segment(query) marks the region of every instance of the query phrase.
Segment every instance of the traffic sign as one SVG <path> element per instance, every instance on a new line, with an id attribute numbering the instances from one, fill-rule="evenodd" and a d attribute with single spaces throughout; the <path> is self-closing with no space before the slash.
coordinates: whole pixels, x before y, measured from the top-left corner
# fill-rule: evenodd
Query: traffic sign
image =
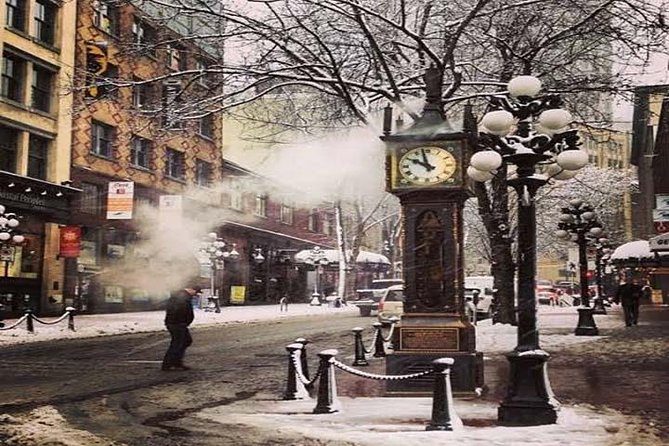
<path id="1" fill-rule="evenodd" d="M 669 233 L 666 233 L 649 239 L 649 247 L 652 252 L 658 251 L 669 251 Z"/>
<path id="2" fill-rule="evenodd" d="M 654 222 L 655 230 L 657 233 L 662 234 L 669 232 L 669 221 L 656 221 Z"/>

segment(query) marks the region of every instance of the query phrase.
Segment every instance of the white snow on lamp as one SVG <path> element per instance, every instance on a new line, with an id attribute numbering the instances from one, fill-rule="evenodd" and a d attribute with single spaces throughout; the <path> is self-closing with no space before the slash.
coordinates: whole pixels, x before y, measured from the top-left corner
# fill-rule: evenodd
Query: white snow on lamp
<path id="1" fill-rule="evenodd" d="M 568 111 L 561 109 L 551 109 L 545 111 L 541 113 L 538 119 L 539 124 L 544 128 L 553 131 L 560 130 L 566 127 L 572 120 L 572 116 Z"/>
<path id="2" fill-rule="evenodd" d="M 569 200 L 569 204 L 573 207 L 577 209 L 583 204 L 583 201 L 581 199 L 575 198 L 577 199 L 573 199 Z"/>
<path id="3" fill-rule="evenodd" d="M 514 122 L 514 117 L 510 112 L 503 110 L 497 110 L 486 113 L 482 119 L 481 123 L 487 132 L 500 136 L 508 134 Z"/>
<path id="4" fill-rule="evenodd" d="M 22 243 L 25 239 L 26 238 L 22 235 L 14 235 L 12 238 L 13 242 L 18 244 Z"/>
<path id="5" fill-rule="evenodd" d="M 560 229 L 555 232 L 555 234 L 558 238 L 562 239 L 566 239 L 570 237 L 570 234 L 565 230 Z"/>
<path id="6" fill-rule="evenodd" d="M 10 233 L 6 232 L 0 232 L 0 241 L 6 241 L 10 239 L 11 237 Z"/>
<path id="7" fill-rule="evenodd" d="M 572 171 L 576 171 L 584 167 L 588 164 L 588 155 L 585 151 L 579 150 L 565 150 L 556 157 L 556 161 L 559 166 L 566 170 Z"/>
<path id="8" fill-rule="evenodd" d="M 600 227 L 594 227 L 589 230 L 590 235 L 597 236 L 603 233 L 603 229 Z"/>
<path id="9" fill-rule="evenodd" d="M 502 156 L 497 152 L 490 150 L 486 150 L 475 153 L 470 160 L 470 165 L 476 169 L 480 171 L 489 172 L 498 169 L 502 164 Z"/>
<path id="10" fill-rule="evenodd" d="M 484 182 L 488 181 L 495 176 L 489 171 L 479 170 L 472 166 L 467 167 L 467 175 L 472 179 L 478 182 Z"/>
<path id="11" fill-rule="evenodd" d="M 542 85 L 540 80 L 533 76 L 519 76 L 514 78 L 508 83 L 507 87 L 510 95 L 514 97 L 533 97 L 537 95 L 541 89 Z"/>
<path id="12" fill-rule="evenodd" d="M 584 212 L 581 215 L 584 220 L 589 221 L 595 218 L 595 216 L 594 212 L 588 211 Z"/>

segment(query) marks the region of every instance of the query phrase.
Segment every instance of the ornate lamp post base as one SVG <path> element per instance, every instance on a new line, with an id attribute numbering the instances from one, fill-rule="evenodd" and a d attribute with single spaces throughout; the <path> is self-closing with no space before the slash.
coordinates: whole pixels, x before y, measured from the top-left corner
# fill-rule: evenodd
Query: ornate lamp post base
<path id="1" fill-rule="evenodd" d="M 589 307 L 580 307 L 577 309 L 579 314 L 578 324 L 575 330 L 575 335 L 580 336 L 594 336 L 598 335 L 598 329 L 595 323 L 593 316 L 593 308 Z"/>
<path id="2" fill-rule="evenodd" d="M 517 425 L 526 426 L 535 425 L 556 424 L 560 404 L 554 397 L 547 374 L 547 362 L 550 356 L 547 352 L 539 349 L 525 352 L 514 351 L 506 355 L 510 365 L 510 381 L 506 396 L 498 408 L 498 422 L 503 425 Z"/>

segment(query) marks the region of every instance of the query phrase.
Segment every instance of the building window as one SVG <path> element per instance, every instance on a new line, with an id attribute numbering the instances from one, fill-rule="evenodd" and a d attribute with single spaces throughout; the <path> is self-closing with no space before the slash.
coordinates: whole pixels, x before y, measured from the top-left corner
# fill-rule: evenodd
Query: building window
<path id="1" fill-rule="evenodd" d="M 6 25 L 16 30 L 25 31 L 25 24 L 26 4 L 26 0 L 6 0 Z"/>
<path id="2" fill-rule="evenodd" d="M 280 217 L 280 221 L 285 224 L 291 225 L 293 224 L 294 216 L 294 208 L 290 204 L 282 203 L 281 208 Z"/>
<path id="3" fill-rule="evenodd" d="M 16 172 L 16 158 L 18 139 L 18 131 L 7 127 L 0 127 L 0 170 L 11 172 Z"/>
<path id="4" fill-rule="evenodd" d="M 205 187 L 209 187 L 211 183 L 211 179 L 212 171 L 211 163 L 198 159 L 197 158 L 195 168 L 195 182 L 198 186 Z"/>
<path id="5" fill-rule="evenodd" d="M 199 133 L 204 136 L 210 139 L 214 139 L 214 122 L 213 115 L 207 115 L 199 120 Z"/>
<path id="6" fill-rule="evenodd" d="M 162 117 L 162 125 L 166 128 L 178 130 L 183 128 L 184 121 L 177 116 L 173 111 L 174 105 L 181 102 L 182 85 L 180 81 L 176 80 L 172 80 L 163 82 L 162 102 L 162 106 L 164 110 L 164 113 Z"/>
<path id="7" fill-rule="evenodd" d="M 99 156 L 106 158 L 113 158 L 114 128 L 108 125 L 99 122 L 93 121 L 92 126 L 92 143 L 91 152 Z"/>
<path id="8" fill-rule="evenodd" d="M 136 50 L 145 55 L 155 55 L 154 41 L 156 41 L 154 29 L 144 21 L 137 17 L 135 17 L 132 26 L 133 45 L 134 43 Z"/>
<path id="9" fill-rule="evenodd" d="M 132 92 L 133 107 L 137 109 L 141 109 L 147 107 L 149 101 L 150 91 L 150 87 L 146 84 L 134 84 Z M 141 80 L 136 79 L 135 82 L 141 82 Z"/>
<path id="10" fill-rule="evenodd" d="M 133 137 L 131 141 L 131 164 L 138 167 L 146 168 L 146 169 L 150 168 L 149 164 L 151 149 L 151 141 L 147 139 L 139 137 Z"/>
<path id="11" fill-rule="evenodd" d="M 326 235 L 332 235 L 332 225 L 331 216 L 327 214 L 325 215 L 324 215 L 321 221 L 321 232 Z"/>
<path id="12" fill-rule="evenodd" d="M 208 67 L 206 63 L 205 62 L 201 60 L 197 60 L 196 63 L 196 69 L 201 71 L 201 73 L 197 76 L 199 76 L 197 81 L 199 85 L 206 87 L 207 85 L 207 76 L 206 71 Z"/>
<path id="13" fill-rule="evenodd" d="M 165 172 L 166 176 L 170 178 L 179 180 L 183 180 L 184 170 L 184 154 L 176 150 L 167 148 L 166 153 L 166 159 Z"/>
<path id="14" fill-rule="evenodd" d="M 84 213 L 95 214 L 99 214 L 101 208 L 100 204 L 101 200 L 100 193 L 100 186 L 90 183 L 81 183 L 80 187 L 82 191 L 80 195 L 80 211 Z"/>
<path id="15" fill-rule="evenodd" d="M 23 90 L 23 78 L 25 71 L 25 61 L 11 54 L 3 54 L 2 80 L 0 93 L 4 97 L 17 102 L 22 102 Z"/>
<path id="16" fill-rule="evenodd" d="M 318 214 L 318 210 L 316 209 L 311 209 L 311 210 L 308 216 L 308 225 L 307 229 L 312 232 L 318 232 L 318 220 L 319 222 Z"/>
<path id="17" fill-rule="evenodd" d="M 47 172 L 47 161 L 48 151 L 50 140 L 31 134 L 29 141 L 28 168 L 28 176 L 36 179 L 46 180 Z"/>
<path id="18" fill-rule="evenodd" d="M 32 106 L 36 109 L 49 113 L 51 110 L 51 102 L 54 74 L 50 71 L 33 64 L 32 79 Z"/>
<path id="19" fill-rule="evenodd" d="M 118 31 L 118 8 L 109 4 L 103 0 L 95 0 L 93 3 L 93 9 L 94 25 L 109 34 L 116 35 Z"/>
<path id="20" fill-rule="evenodd" d="M 243 210 L 243 194 L 241 186 L 237 183 L 233 183 L 230 188 L 230 206 L 231 208 L 239 211 Z"/>
<path id="21" fill-rule="evenodd" d="M 185 69 L 185 59 L 181 49 L 175 46 L 168 45 L 167 54 L 167 64 L 170 69 L 174 71 L 179 71 Z"/>
<path id="22" fill-rule="evenodd" d="M 263 217 L 266 217 L 267 215 L 268 196 L 264 194 L 257 194 L 255 198 L 255 215 Z"/>
<path id="23" fill-rule="evenodd" d="M 54 33 L 57 8 L 55 4 L 48 0 L 37 0 L 35 4 L 34 16 L 35 34 L 36 39 L 44 43 L 51 45 L 54 43 Z"/>

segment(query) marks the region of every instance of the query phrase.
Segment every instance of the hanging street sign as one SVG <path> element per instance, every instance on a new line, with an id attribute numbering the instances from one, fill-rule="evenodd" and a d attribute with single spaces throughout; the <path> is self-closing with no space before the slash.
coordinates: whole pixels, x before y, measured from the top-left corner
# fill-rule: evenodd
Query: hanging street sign
<path id="1" fill-rule="evenodd" d="M 669 233 L 665 233 L 658 236 L 649 239 L 649 247 L 652 252 L 663 251 L 669 251 Z"/>

